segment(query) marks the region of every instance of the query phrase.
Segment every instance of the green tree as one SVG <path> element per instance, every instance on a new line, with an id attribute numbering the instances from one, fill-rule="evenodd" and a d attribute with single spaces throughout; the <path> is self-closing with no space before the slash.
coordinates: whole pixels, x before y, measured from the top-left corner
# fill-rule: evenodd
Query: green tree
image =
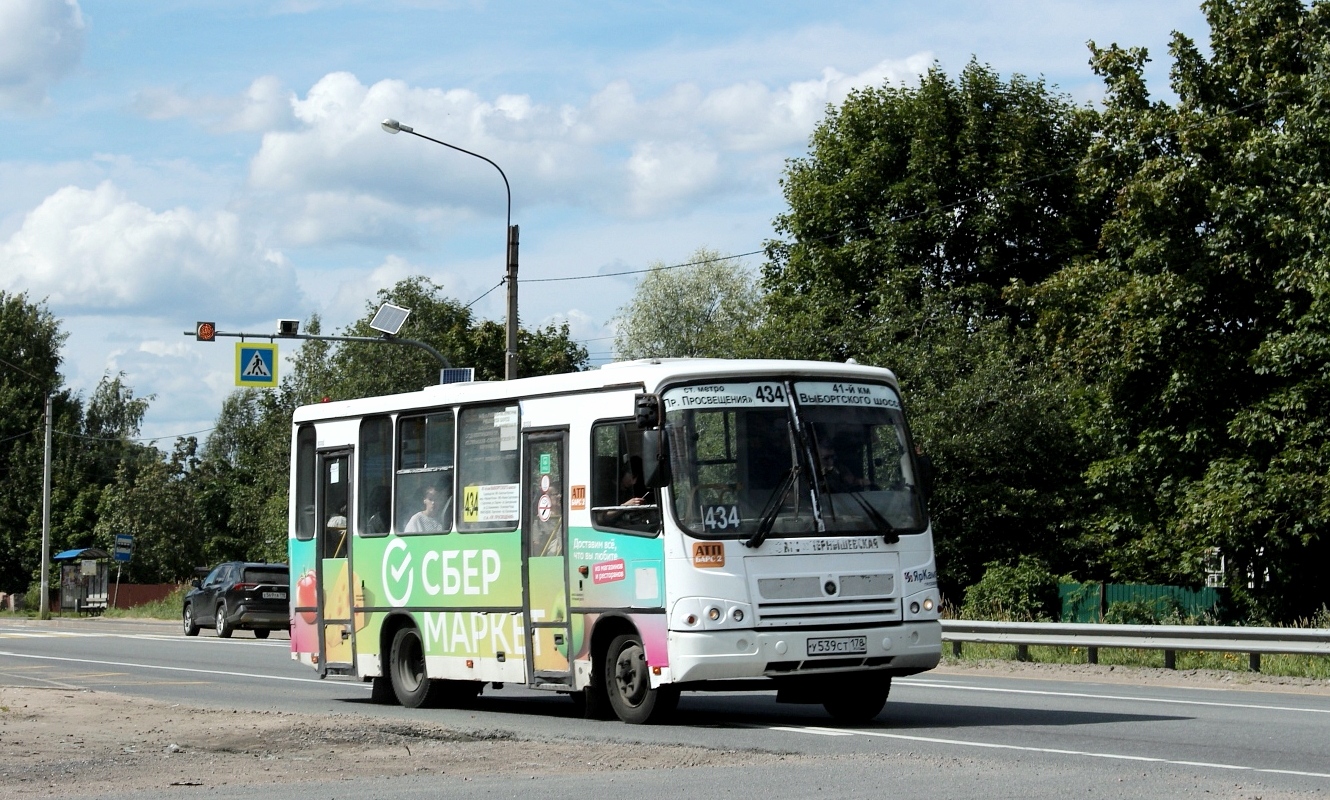
<path id="1" fill-rule="evenodd" d="M 1014 280 L 1037 282 L 1095 246 L 1102 211 L 1083 202 L 1075 171 L 1096 124 L 1096 114 L 1018 74 L 1004 84 L 992 70 L 971 61 L 954 83 L 936 66 L 913 88 L 885 86 L 854 91 L 839 108 L 831 108 L 810 139 L 810 155 L 790 161 L 782 183 L 789 208 L 774 224 L 783 239 L 770 244 L 763 278 L 771 300 L 770 316 L 786 334 L 784 351 L 838 360 L 863 355 L 873 331 L 899 340 L 917 337 L 937 312 L 1022 321 L 1022 311 L 1004 302 L 1001 291 Z"/>
<path id="2" fill-rule="evenodd" d="M 629 359 L 655 357 L 738 357 L 751 351 L 751 334 L 761 321 L 761 295 L 746 265 L 723 257 L 719 252 L 703 247 L 693 253 L 688 266 L 672 269 L 657 261 L 639 283 L 631 301 L 619 309 L 616 319 L 615 349 L 619 358 Z"/>
<path id="3" fill-rule="evenodd" d="M 170 457 L 149 459 L 135 468 L 122 464 L 114 482 L 102 493 L 96 530 L 98 540 L 109 543 L 118 532 L 132 534 L 135 538 L 134 556 L 127 566 L 128 579 L 135 582 L 150 583 L 183 581 L 192 576 L 195 566 L 207 563 L 202 532 L 203 526 L 192 476 L 198 466 L 193 437 L 178 440 Z"/>
<path id="4" fill-rule="evenodd" d="M 1327 426 L 1327 265 L 1324 249 L 1330 144 L 1324 110 L 1330 98 L 1323 76 L 1330 65 L 1330 7 L 1291 0 L 1207 0 L 1202 6 L 1211 28 L 1209 57 L 1179 33 L 1172 40 L 1174 105 L 1149 101 L 1142 70 L 1147 54 L 1141 49 L 1093 48 L 1093 63 L 1107 86 L 1102 128 L 1080 173 L 1088 195 L 1111 207 L 1097 257 L 1079 261 L 1039 285 L 1031 295 L 1053 357 L 1091 387 L 1079 429 L 1096 454 L 1086 476 L 1098 504 L 1091 528 L 1112 578 L 1165 583 L 1199 583 L 1206 550 L 1218 545 L 1229 559 L 1229 584 L 1251 617 L 1289 618 L 1310 613 L 1326 598 L 1315 569 L 1330 555 L 1326 485 L 1330 438 Z"/>
<path id="5" fill-rule="evenodd" d="M 53 393 L 57 419 L 64 419 L 77 400 L 66 393 L 56 394 L 63 380 L 58 372 L 61 361 L 60 349 L 67 336 L 44 304 L 30 302 L 25 294 L 11 294 L 0 291 L 0 586 L 9 591 L 23 590 L 40 564 L 43 445 L 42 433 L 45 398 Z"/>

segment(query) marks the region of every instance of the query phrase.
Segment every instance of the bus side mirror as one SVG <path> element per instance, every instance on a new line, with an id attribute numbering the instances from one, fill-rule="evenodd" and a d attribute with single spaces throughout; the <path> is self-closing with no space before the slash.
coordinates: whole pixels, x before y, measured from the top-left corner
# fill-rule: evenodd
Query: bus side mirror
<path id="1" fill-rule="evenodd" d="M 668 485 L 671 479 L 668 442 L 668 438 L 665 429 L 651 429 L 642 432 L 642 446 L 643 482 L 648 488 L 658 489 Z"/>

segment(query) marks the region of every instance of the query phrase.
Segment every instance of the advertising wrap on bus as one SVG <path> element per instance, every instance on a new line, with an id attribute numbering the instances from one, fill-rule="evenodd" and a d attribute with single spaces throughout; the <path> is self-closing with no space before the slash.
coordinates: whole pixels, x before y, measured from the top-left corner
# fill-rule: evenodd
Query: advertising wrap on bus
<path id="1" fill-rule="evenodd" d="M 880 368 L 814 362 L 669 360 L 621 363 L 590 372 L 495 383 L 450 384 L 412 393 L 298 408 L 293 427 L 290 545 L 293 656 L 329 676 L 372 681 L 375 700 L 414 706 L 469 703 L 485 689 L 513 683 L 568 694 L 590 716 L 614 715 L 632 724 L 668 716 L 682 691 L 697 688 L 772 689 L 778 701 L 820 703 L 839 720 L 868 720 L 884 708 L 892 677 L 931 669 L 940 659 L 939 595 L 922 480 L 894 375 Z"/>

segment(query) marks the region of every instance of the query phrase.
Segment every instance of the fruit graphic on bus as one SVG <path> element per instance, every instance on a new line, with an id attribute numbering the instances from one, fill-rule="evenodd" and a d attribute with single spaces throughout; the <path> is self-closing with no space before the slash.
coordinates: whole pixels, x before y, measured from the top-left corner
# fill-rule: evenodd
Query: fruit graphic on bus
<path id="1" fill-rule="evenodd" d="M 297 583 L 296 590 L 296 606 L 309 609 L 299 612 L 301 618 L 306 622 L 312 624 L 317 620 L 317 612 L 313 610 L 318 604 L 317 593 L 317 579 L 312 569 L 303 574 Z"/>

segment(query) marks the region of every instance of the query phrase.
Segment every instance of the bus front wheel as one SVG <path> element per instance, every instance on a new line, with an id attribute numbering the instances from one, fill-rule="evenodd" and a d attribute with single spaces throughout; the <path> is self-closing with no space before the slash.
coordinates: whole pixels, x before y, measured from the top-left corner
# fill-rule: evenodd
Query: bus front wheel
<path id="1" fill-rule="evenodd" d="M 604 682 L 611 708 L 622 721 L 632 724 L 646 724 L 659 721 L 672 712 L 678 703 L 679 691 L 670 685 L 651 689 L 649 668 L 645 656 L 645 651 L 638 634 L 617 636 L 611 643 L 604 662 Z"/>
<path id="2" fill-rule="evenodd" d="M 871 721 L 879 715 L 885 706 L 890 691 L 891 679 L 888 675 L 870 680 L 848 681 L 834 688 L 830 688 L 824 696 L 823 703 L 824 709 L 837 721 L 847 723 L 865 723 Z"/>

